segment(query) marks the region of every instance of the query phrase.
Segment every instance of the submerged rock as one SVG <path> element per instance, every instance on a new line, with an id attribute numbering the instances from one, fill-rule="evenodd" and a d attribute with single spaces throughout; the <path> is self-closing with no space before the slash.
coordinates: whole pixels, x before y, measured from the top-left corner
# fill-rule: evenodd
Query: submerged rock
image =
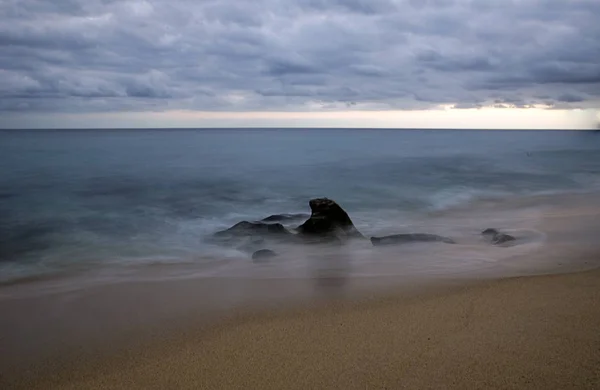
<path id="1" fill-rule="evenodd" d="M 261 220 L 261 222 L 277 222 L 294 221 L 306 219 L 310 217 L 310 215 L 308 214 L 275 214 Z"/>
<path id="2" fill-rule="evenodd" d="M 251 236 L 237 246 L 236 249 L 240 251 L 248 253 L 252 253 L 259 249 L 265 245 L 265 240 L 263 237 L 259 237 Z"/>
<path id="3" fill-rule="evenodd" d="M 257 261 L 266 260 L 278 256 L 276 255 L 278 254 L 271 250 L 267 249 L 260 249 L 262 250 L 255 251 L 252 255 L 252 260 Z"/>
<path id="4" fill-rule="evenodd" d="M 400 234 L 392 235 L 381 237 L 371 237 L 371 241 L 374 246 L 387 245 L 393 245 L 410 243 L 415 242 L 442 242 L 450 244 L 456 243 L 452 239 L 445 237 L 433 234 L 417 233 L 411 233 L 409 234 Z"/>
<path id="5" fill-rule="evenodd" d="M 311 214 L 310 218 L 298 227 L 297 231 L 301 234 L 306 236 L 321 237 L 327 238 L 336 237 L 340 239 L 355 238 L 365 238 L 356 228 L 347 213 L 334 201 L 327 198 L 310 199 L 309 205 L 311 209 Z"/>
<path id="6" fill-rule="evenodd" d="M 492 239 L 493 244 L 501 244 L 506 242 L 515 241 L 516 239 L 515 237 L 507 234 L 501 233 L 494 236 L 493 241 Z"/>
<path id="7" fill-rule="evenodd" d="M 488 228 L 481 233 L 484 238 L 489 241 L 495 245 L 517 240 L 514 236 L 507 234 L 501 232 L 496 229 L 492 228 Z"/>

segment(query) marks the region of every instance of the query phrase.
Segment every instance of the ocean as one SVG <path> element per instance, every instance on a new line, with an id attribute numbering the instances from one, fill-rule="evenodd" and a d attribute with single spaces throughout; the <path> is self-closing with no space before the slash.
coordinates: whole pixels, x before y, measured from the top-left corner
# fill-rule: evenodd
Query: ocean
<path id="1" fill-rule="evenodd" d="M 600 133 L 581 131 L 509 131 L 329 129 L 148 129 L 140 130 L 92 130 L 0 131 L 0 284 L 65 275 L 101 275 L 96 280 L 109 281 L 136 278 L 146 270 L 160 265 L 153 277 L 219 276 L 236 277 L 306 277 L 322 256 L 344 258 L 354 276 L 397 273 L 442 274 L 487 267 L 516 252 L 510 248 L 492 248 L 478 239 L 481 228 L 502 227 L 528 238 L 520 250 L 543 244 L 544 232 L 535 227 L 536 207 L 505 207 L 491 215 L 469 207 L 494 202 L 509 205 L 517 199 L 575 193 L 594 193 L 600 190 Z M 364 243 L 339 250 L 341 254 L 294 248 L 277 248 L 282 255 L 268 264 L 253 264 L 246 252 L 216 245 L 206 238 L 243 220 L 255 221 L 276 213 L 309 213 L 308 200 L 326 196 L 338 202 L 350 215 L 358 229 L 366 236 L 411 232 L 426 232 L 451 236 L 460 245 L 418 244 L 381 250 Z"/>

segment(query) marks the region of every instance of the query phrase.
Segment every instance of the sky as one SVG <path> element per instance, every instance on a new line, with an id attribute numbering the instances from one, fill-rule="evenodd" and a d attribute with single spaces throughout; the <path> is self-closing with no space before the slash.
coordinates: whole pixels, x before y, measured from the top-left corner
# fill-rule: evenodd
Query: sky
<path id="1" fill-rule="evenodd" d="M 244 127 L 391 127 L 414 128 L 600 128 L 600 0 L 123 0 L 0 0 L 0 128 Z"/>

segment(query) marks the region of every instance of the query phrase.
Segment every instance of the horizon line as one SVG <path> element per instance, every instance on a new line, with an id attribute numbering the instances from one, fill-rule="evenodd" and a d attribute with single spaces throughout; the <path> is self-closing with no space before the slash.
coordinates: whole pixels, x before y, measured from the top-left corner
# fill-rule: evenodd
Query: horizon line
<path id="1" fill-rule="evenodd" d="M 412 127 L 375 127 L 371 128 L 367 127 L 302 127 L 294 126 L 290 127 L 280 126 L 256 126 L 234 127 L 209 127 L 204 126 L 200 127 L 100 127 L 96 128 L 90 127 L 73 127 L 25 128 L 0 128 L 0 131 L 62 131 L 66 130 L 81 131 L 131 130 L 370 130 L 403 131 L 500 131 L 584 131 L 599 132 L 600 128 L 596 129 L 590 128 L 571 129 L 567 128 L 563 129 L 553 128 L 523 128 L 519 129 L 515 128 L 507 128 L 503 129 L 497 128 L 460 128 Z"/>

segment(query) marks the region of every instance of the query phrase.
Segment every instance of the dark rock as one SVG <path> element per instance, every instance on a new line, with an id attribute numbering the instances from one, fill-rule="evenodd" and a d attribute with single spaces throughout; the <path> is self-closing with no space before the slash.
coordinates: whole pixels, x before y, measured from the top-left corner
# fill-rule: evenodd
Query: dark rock
<path id="1" fill-rule="evenodd" d="M 344 244 L 344 240 L 338 236 L 334 235 L 326 234 L 328 235 L 298 235 L 298 240 L 297 242 L 302 244 L 317 245 L 336 246 L 340 246 Z"/>
<path id="2" fill-rule="evenodd" d="M 230 247 L 235 247 L 239 250 L 251 253 L 257 249 L 257 243 L 261 246 L 267 239 L 272 242 L 291 241 L 297 239 L 296 235 L 287 230 L 284 226 L 278 223 L 268 223 L 243 221 L 230 228 L 216 233 L 211 237 L 207 237 L 207 241 L 218 245 L 222 245 Z"/>
<path id="3" fill-rule="evenodd" d="M 311 216 L 307 214 L 275 214 L 261 220 L 261 222 L 278 222 L 295 221 L 309 218 Z"/>
<path id="4" fill-rule="evenodd" d="M 500 234 L 495 235 L 492 241 L 494 245 L 495 244 L 501 244 L 506 242 L 515 241 L 516 239 L 515 237 L 507 234 L 502 233 L 498 233 Z"/>
<path id="5" fill-rule="evenodd" d="M 496 229 L 492 228 L 488 228 L 481 232 L 485 239 L 489 241 L 495 245 L 517 240 L 515 237 L 501 232 Z"/>
<path id="6" fill-rule="evenodd" d="M 438 235 L 421 233 L 414 233 L 410 234 L 399 234 L 381 237 L 372 237 L 371 240 L 372 244 L 376 246 L 383 245 L 388 245 L 403 244 L 417 242 L 442 242 L 450 244 L 454 244 L 455 243 L 452 239 Z"/>
<path id="7" fill-rule="evenodd" d="M 292 234 L 282 225 L 278 223 L 270 224 L 259 222 L 253 222 L 243 221 L 230 228 L 216 233 L 213 235 L 216 237 L 232 237 L 255 236 L 253 235 L 262 236 L 266 235 L 271 236 L 284 236 Z"/>
<path id="8" fill-rule="evenodd" d="M 346 238 L 364 238 L 364 236 L 356 229 L 347 213 L 335 202 L 327 198 L 310 199 L 309 205 L 312 213 L 309 219 L 297 229 L 300 234 L 310 236 L 330 237 L 334 236 L 341 239 Z"/>
<path id="9" fill-rule="evenodd" d="M 267 249 L 262 249 L 257 251 L 252 254 L 252 260 L 256 261 L 265 260 L 272 258 L 277 256 L 277 255 L 274 251 Z"/>
<path id="10" fill-rule="evenodd" d="M 487 228 L 489 229 L 485 229 L 481 234 L 485 237 L 492 237 L 500 233 L 499 232 L 497 229 L 491 228 Z"/>

